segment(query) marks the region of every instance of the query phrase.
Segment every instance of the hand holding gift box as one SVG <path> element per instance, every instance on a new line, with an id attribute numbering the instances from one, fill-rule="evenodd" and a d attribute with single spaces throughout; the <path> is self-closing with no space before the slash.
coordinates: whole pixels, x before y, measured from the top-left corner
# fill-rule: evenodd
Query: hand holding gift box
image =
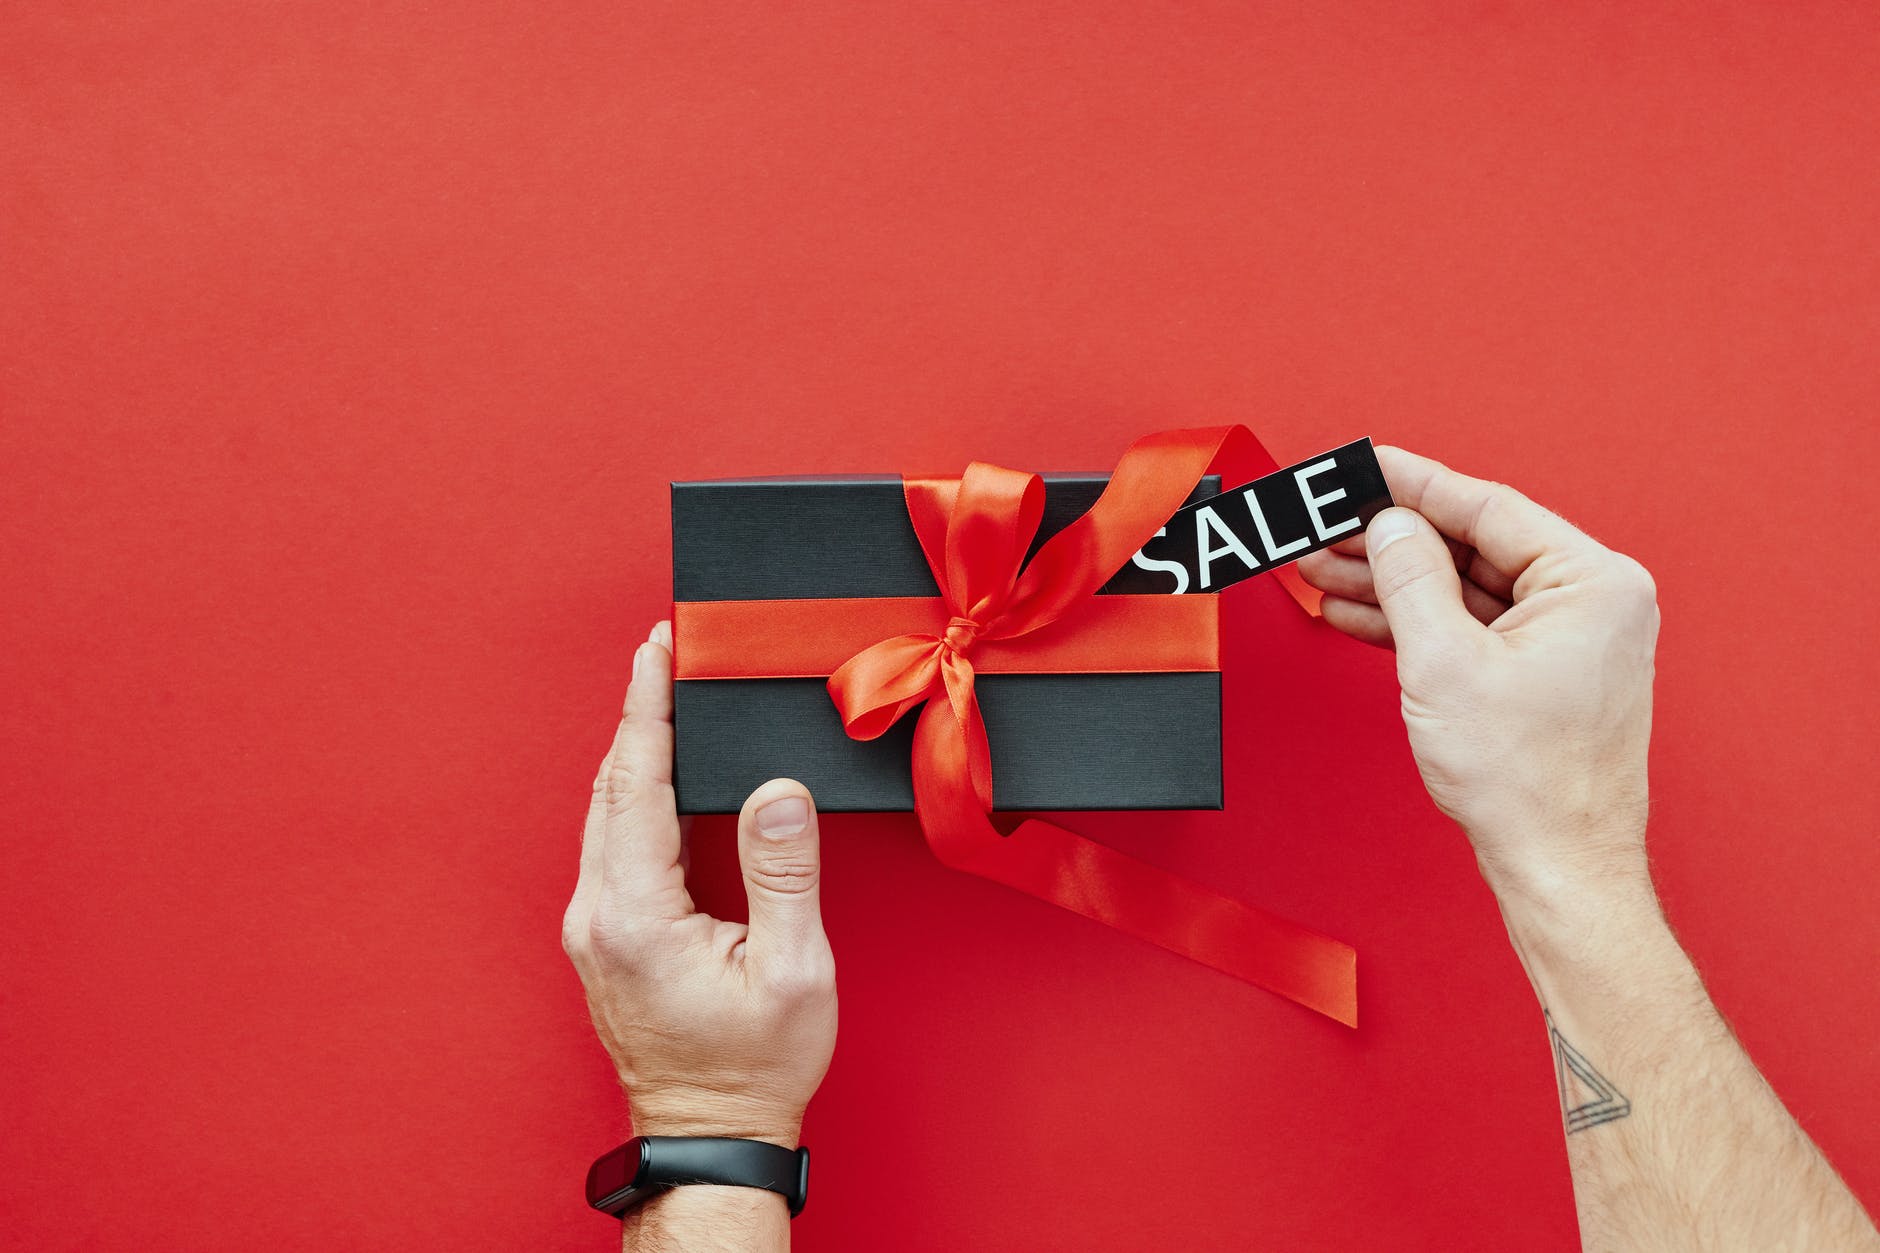
<path id="1" fill-rule="evenodd" d="M 1055 480 L 975 462 L 960 479 L 740 480 L 674 486 L 677 793 L 683 812 L 729 810 L 753 781 L 784 771 L 809 785 L 826 809 L 915 808 L 930 846 L 945 864 L 998 881 L 1276 991 L 1349 1024 L 1355 1022 L 1355 958 L 1349 947 L 1035 818 L 1002 835 L 987 817 L 994 808 L 1219 808 L 1218 600 L 1185 589 L 1223 586 L 1335 541 L 1390 502 L 1366 441 L 1282 472 L 1243 427 L 1152 434 L 1129 449 L 1106 484 L 1088 477 Z M 1266 477 L 1223 495 L 1196 489 L 1223 450 L 1243 457 Z"/>

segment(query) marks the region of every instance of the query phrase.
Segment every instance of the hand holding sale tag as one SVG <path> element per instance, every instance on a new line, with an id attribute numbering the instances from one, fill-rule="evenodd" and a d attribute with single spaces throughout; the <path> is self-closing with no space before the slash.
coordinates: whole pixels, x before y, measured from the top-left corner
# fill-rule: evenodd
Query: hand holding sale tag
<path id="1" fill-rule="evenodd" d="M 1169 593 L 1213 592 L 1362 533 L 1371 518 L 1393 503 L 1369 437 L 1182 508 L 1131 560 L 1134 566 L 1167 578 Z"/>

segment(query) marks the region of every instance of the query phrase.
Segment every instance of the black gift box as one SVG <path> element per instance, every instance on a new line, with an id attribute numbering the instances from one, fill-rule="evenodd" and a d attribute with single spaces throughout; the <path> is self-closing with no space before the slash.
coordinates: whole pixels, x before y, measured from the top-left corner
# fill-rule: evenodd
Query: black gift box
<path id="1" fill-rule="evenodd" d="M 1002 810 L 1215 809 L 1222 808 L 1219 672 L 980 675 L 975 684 L 991 744 L 995 808 Z M 715 479 L 672 484 L 674 600 L 686 602 L 940 595 L 909 519 L 899 477 Z M 736 813 L 752 789 L 772 777 L 792 777 L 809 786 L 822 811 L 905 811 L 913 808 L 910 758 L 915 716 L 907 716 L 877 740 L 849 739 L 821 678 L 686 678 L 675 683 L 675 789 L 680 813 Z M 1046 507 L 1032 551 L 1090 508 L 1108 480 L 1101 475 L 1044 475 Z M 1165 592 L 1154 574 L 1127 564 L 1098 594 Z M 1220 492 L 1219 477 L 1209 475 L 1190 496 L 1191 502 Z"/>

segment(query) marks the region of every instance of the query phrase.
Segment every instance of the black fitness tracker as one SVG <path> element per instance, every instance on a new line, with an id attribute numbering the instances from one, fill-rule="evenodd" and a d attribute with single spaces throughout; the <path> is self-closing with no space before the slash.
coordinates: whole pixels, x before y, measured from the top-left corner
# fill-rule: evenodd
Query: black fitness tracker
<path id="1" fill-rule="evenodd" d="M 764 1141 L 728 1138 L 647 1136 L 634 1138 L 596 1160 L 587 1174 L 586 1193 L 589 1205 L 616 1218 L 670 1187 L 692 1184 L 708 1184 L 753 1187 L 777 1192 L 786 1199 L 792 1219 L 801 1212 L 806 1201 L 809 1160 L 808 1148 L 790 1149 Z"/>

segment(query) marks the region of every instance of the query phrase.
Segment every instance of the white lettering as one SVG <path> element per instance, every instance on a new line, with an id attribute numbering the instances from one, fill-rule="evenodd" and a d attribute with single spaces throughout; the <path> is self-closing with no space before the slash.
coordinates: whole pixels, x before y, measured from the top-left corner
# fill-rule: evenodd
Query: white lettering
<path id="1" fill-rule="evenodd" d="M 1186 569 L 1179 562 L 1146 557 L 1140 549 L 1131 558 L 1132 563 L 1142 569 L 1154 571 L 1163 571 L 1174 576 L 1176 584 L 1173 594 L 1184 594 L 1188 586 L 1188 575 Z M 1162 527 L 1155 533 L 1158 539 L 1166 534 L 1167 527 Z"/>
<path id="2" fill-rule="evenodd" d="M 1198 587 L 1204 591 L 1210 585 L 1209 566 L 1213 559 L 1231 553 L 1250 569 L 1258 569 L 1259 562 L 1240 540 L 1216 515 L 1211 507 L 1203 506 L 1195 514 L 1196 522 L 1198 561 Z M 1221 547 L 1209 548 L 1209 530 L 1227 542 Z M 1263 534 L 1265 529 L 1262 521 L 1261 527 Z"/>
<path id="3" fill-rule="evenodd" d="M 1311 541 L 1306 537 L 1302 537 L 1282 547 L 1275 547 L 1275 542 L 1254 491 L 1250 486 L 1243 494 L 1270 561 L 1277 564 L 1287 555 L 1307 547 Z"/>
<path id="4" fill-rule="evenodd" d="M 1321 506 L 1345 498 L 1347 493 L 1341 488 L 1323 496 L 1314 496 L 1306 481 L 1309 477 L 1336 467 L 1333 458 L 1326 458 L 1295 471 L 1294 478 L 1305 501 L 1318 537 L 1322 541 L 1328 541 L 1340 534 L 1358 527 L 1358 520 L 1354 517 L 1327 530 L 1321 511 Z"/>

